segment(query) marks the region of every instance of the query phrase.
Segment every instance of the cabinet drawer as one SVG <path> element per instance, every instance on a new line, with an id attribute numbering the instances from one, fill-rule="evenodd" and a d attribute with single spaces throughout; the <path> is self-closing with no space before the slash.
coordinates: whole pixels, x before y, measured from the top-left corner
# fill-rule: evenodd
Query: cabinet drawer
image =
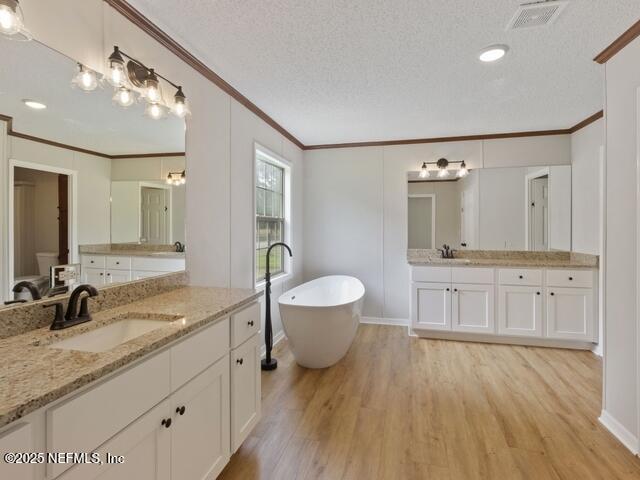
<path id="1" fill-rule="evenodd" d="M 259 332 L 260 328 L 260 304 L 256 302 L 244 309 L 231 315 L 231 348 L 235 348 L 253 335 Z"/>
<path id="2" fill-rule="evenodd" d="M 443 267 L 421 266 L 414 266 L 412 269 L 412 281 L 419 282 L 426 282 L 447 283 L 451 282 L 452 276 L 451 267 Z"/>
<path id="3" fill-rule="evenodd" d="M 105 268 L 105 256 L 95 255 L 82 255 L 81 264 L 84 267 Z"/>
<path id="4" fill-rule="evenodd" d="M 452 282 L 455 283 L 482 284 L 494 284 L 494 269 L 490 268 L 454 267 L 456 268 L 452 268 Z"/>
<path id="5" fill-rule="evenodd" d="M 546 275 L 547 285 L 555 287 L 584 288 L 589 288 L 593 287 L 593 270 L 547 270 Z"/>
<path id="6" fill-rule="evenodd" d="M 174 259 L 142 257 L 132 257 L 131 267 L 133 270 L 148 271 L 167 272 L 180 271 L 185 269 L 185 260 L 173 258 Z"/>
<path id="7" fill-rule="evenodd" d="M 106 268 L 113 270 L 131 270 L 131 257 L 113 256 L 106 256 Z"/>
<path id="8" fill-rule="evenodd" d="M 229 351 L 229 319 L 225 318 L 217 323 L 198 332 L 171 348 L 171 390 L 175 390 L 204 370 Z"/>
<path id="9" fill-rule="evenodd" d="M 499 283 L 502 285 L 512 285 L 535 286 L 542 286 L 543 274 L 542 270 L 524 269 L 500 269 L 498 274 L 499 276 Z"/>
<path id="10" fill-rule="evenodd" d="M 129 369 L 85 392 L 80 393 L 75 397 L 46 411 L 46 423 L 47 435 L 46 444 L 48 452 L 83 452 L 93 450 L 162 400 L 170 394 L 170 358 L 169 351 L 165 351 Z M 56 476 L 72 465 L 54 464 L 47 464 L 48 477 Z"/>

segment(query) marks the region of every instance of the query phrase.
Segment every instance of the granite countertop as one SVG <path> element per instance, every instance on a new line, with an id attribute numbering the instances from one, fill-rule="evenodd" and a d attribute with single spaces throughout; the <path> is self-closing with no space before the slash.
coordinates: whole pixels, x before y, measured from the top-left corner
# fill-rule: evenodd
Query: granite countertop
<path id="1" fill-rule="evenodd" d="M 113 250 L 84 248 L 80 253 L 82 255 L 95 255 L 118 256 L 126 256 L 149 257 L 157 258 L 178 259 L 185 259 L 185 252 L 165 251 L 150 251 L 138 249 L 133 250 L 121 249 Z"/>
<path id="2" fill-rule="evenodd" d="M 0 371 L 0 428 L 132 362 L 205 325 L 214 323 L 236 309 L 250 303 L 260 297 L 263 293 L 252 290 L 196 287 L 182 287 L 162 294 L 94 314 L 92 321 L 64 330 L 53 332 L 46 327 L 0 340 L 0 349 L 3 359 L 3 367 Z M 120 320 L 127 315 L 143 318 L 166 319 L 168 325 L 147 333 L 105 352 L 96 353 L 50 348 L 47 345 Z"/>
<path id="3" fill-rule="evenodd" d="M 410 265 L 417 266 L 466 266 L 511 267 L 552 268 L 566 268 L 589 269 L 598 268 L 598 256 L 571 252 L 541 252 L 519 251 L 492 251 L 472 250 L 456 251 L 454 255 L 457 258 L 451 259 L 441 258 L 439 251 L 428 249 L 421 250 L 415 249 L 409 249 L 407 253 L 407 260 Z"/>

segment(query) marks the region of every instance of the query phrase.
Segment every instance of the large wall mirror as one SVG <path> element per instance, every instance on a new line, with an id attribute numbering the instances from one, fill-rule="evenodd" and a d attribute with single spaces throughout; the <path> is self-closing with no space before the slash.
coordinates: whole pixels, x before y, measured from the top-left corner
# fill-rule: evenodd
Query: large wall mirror
<path id="1" fill-rule="evenodd" d="M 470 170 L 464 177 L 457 176 L 455 171 L 443 178 L 433 175 L 422 179 L 419 172 L 409 172 L 408 177 L 408 249 L 436 249 L 447 243 L 452 249 L 490 250 L 571 251 L 571 165 L 557 166 L 495 168 Z"/>
<path id="2" fill-rule="evenodd" d="M 3 67 L 0 71 L 0 113 L 8 126 L 4 179 L 8 200 L 5 210 L 7 216 L 8 252 L 2 260 L 5 280 L 3 302 L 27 301 L 38 295 L 44 297 L 66 290 L 65 282 L 52 281 L 52 266 L 72 265 L 68 270 L 75 273 L 77 282 L 91 283 L 97 286 L 129 281 L 184 269 L 186 168 L 185 161 L 185 123 L 182 118 L 167 115 L 160 119 L 149 118 L 147 103 L 142 99 L 124 108 L 114 101 L 114 88 L 105 81 L 89 92 L 73 87 L 71 81 L 79 70 L 76 62 L 37 42 L 15 42 L 1 40 Z M 29 288 L 13 288 L 24 281 L 36 286 L 37 295 Z"/>

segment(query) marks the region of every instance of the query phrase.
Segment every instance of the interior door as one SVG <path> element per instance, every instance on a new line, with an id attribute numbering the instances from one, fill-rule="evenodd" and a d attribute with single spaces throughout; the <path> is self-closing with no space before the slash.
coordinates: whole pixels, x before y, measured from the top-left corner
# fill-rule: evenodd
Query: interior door
<path id="1" fill-rule="evenodd" d="M 529 217 L 530 223 L 530 250 L 537 251 L 547 251 L 549 238 L 548 232 L 549 220 L 548 195 L 548 176 L 535 178 L 530 181 L 530 186 L 529 190 L 530 196 L 530 213 Z"/>
<path id="2" fill-rule="evenodd" d="M 69 213 L 68 204 L 68 176 L 63 174 L 58 174 L 58 240 L 59 249 L 58 258 L 59 264 L 64 265 L 69 263 L 69 241 L 68 237 L 69 227 L 68 217 Z"/>
<path id="3" fill-rule="evenodd" d="M 166 189 L 148 187 L 141 187 L 141 220 L 142 224 L 141 229 L 141 242 L 152 244 L 167 244 L 167 216 L 168 208 L 166 200 Z"/>

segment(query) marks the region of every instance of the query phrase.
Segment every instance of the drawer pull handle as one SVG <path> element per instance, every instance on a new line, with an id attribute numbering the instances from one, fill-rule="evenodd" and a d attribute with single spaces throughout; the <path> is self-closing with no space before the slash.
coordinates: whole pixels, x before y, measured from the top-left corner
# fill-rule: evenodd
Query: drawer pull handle
<path id="1" fill-rule="evenodd" d="M 161 423 L 161 425 L 165 427 L 166 428 L 170 428 L 172 422 L 171 418 L 167 418 L 169 419 L 163 419 Z"/>
<path id="2" fill-rule="evenodd" d="M 89 262 L 92 264 L 95 262 L 92 260 Z"/>
<path id="3" fill-rule="evenodd" d="M 101 271 L 99 275 L 102 276 L 104 275 Z"/>
<path id="4" fill-rule="evenodd" d="M 254 326 L 254 322 L 255 321 L 251 320 L 246 323 L 250 326 Z"/>
<path id="5" fill-rule="evenodd" d="M 181 406 L 176 408 L 176 413 L 177 413 L 182 416 L 185 412 L 186 411 L 186 407 L 185 406 Z"/>
<path id="6" fill-rule="evenodd" d="M 446 291 L 450 291 L 450 288 L 446 288 Z"/>
<path id="7" fill-rule="evenodd" d="M 240 358 L 236 360 L 236 363 L 240 365 L 244 364 L 243 363 L 243 358 Z"/>
<path id="8" fill-rule="evenodd" d="M 538 295 L 542 294 L 540 292 L 536 292 L 537 296 Z"/>
<path id="9" fill-rule="evenodd" d="M 119 265 L 120 263 L 121 262 L 116 262 L 116 265 Z"/>
<path id="10" fill-rule="evenodd" d="M 550 295 L 553 296 L 555 295 L 554 292 L 551 292 Z"/>
<path id="11" fill-rule="evenodd" d="M 569 281 L 573 281 L 573 277 L 569 277 Z"/>
<path id="12" fill-rule="evenodd" d="M 519 275 L 519 279 L 523 279 L 523 275 Z"/>
<path id="13" fill-rule="evenodd" d="M 458 289 L 456 288 L 454 288 L 454 292 L 458 292 Z"/>

